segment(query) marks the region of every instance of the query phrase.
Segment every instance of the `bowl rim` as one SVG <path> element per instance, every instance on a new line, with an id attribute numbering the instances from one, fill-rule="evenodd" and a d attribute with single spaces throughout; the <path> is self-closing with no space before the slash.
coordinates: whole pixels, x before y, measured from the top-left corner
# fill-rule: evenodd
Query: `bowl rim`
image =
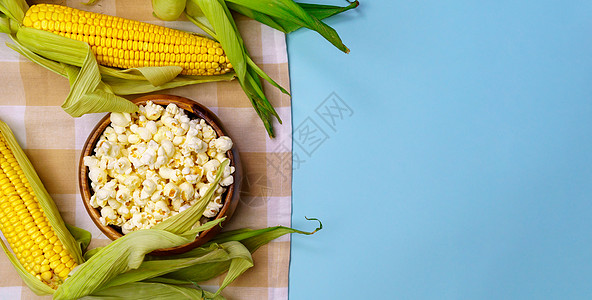
<path id="1" fill-rule="evenodd" d="M 234 182 L 230 185 L 225 193 L 223 205 L 215 219 L 226 217 L 226 219 L 220 224 L 200 233 L 195 240 L 189 243 L 175 247 L 159 249 L 152 252 L 151 255 L 170 255 L 183 253 L 200 246 L 206 243 L 219 233 L 223 225 L 229 221 L 234 213 L 238 203 L 241 185 L 242 171 L 238 149 L 234 143 L 232 149 L 227 152 L 230 161 L 230 165 L 235 167 L 234 178 Z M 88 169 L 83 162 L 85 156 L 92 155 L 97 142 L 104 130 L 111 124 L 110 119 L 111 113 L 108 113 L 97 123 L 88 136 L 82 149 L 80 156 L 78 170 L 78 182 L 82 201 L 86 210 L 94 224 L 112 241 L 124 235 L 110 225 L 105 226 L 99 221 L 100 215 L 99 209 L 95 208 L 90 205 L 90 199 L 92 190 L 88 176 Z M 185 110 L 185 112 L 203 120 L 214 129 L 218 136 L 229 136 L 222 123 L 216 115 L 205 106 L 191 99 L 180 96 L 165 94 L 156 94 L 139 97 L 129 101 L 137 105 L 142 105 L 150 101 L 158 105 L 165 106 L 172 103 Z"/>

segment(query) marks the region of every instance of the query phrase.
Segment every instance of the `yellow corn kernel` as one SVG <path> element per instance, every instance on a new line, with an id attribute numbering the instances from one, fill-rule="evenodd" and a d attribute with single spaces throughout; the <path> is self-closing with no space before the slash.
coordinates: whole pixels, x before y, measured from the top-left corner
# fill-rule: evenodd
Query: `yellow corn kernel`
<path id="1" fill-rule="evenodd" d="M 46 281 L 50 281 L 53 276 L 53 273 L 49 271 L 45 271 L 47 272 L 42 272 L 41 274 L 41 278 Z"/>
<path id="2" fill-rule="evenodd" d="M 68 275 L 71 270 L 68 268 L 64 268 L 62 271 L 57 274 L 60 278 L 65 279 Z"/>

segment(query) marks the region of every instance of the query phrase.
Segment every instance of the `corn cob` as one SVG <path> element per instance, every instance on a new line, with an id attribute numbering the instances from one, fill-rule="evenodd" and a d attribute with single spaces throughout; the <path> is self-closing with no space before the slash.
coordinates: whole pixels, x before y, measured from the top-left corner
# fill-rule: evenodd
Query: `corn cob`
<path id="1" fill-rule="evenodd" d="M 22 22 L 24 26 L 51 32 L 69 38 L 85 42 L 89 44 L 99 64 L 123 69 L 148 66 L 179 66 L 183 68 L 182 75 L 216 75 L 228 73 L 232 67 L 219 43 L 204 37 L 160 26 L 92 12 L 88 12 L 64 6 L 48 4 L 38 4 L 32 6 L 28 9 Z"/>
<path id="2" fill-rule="evenodd" d="M 28 272 L 55 290 L 63 281 L 71 270 L 77 265 L 73 256 L 62 244 L 51 225 L 24 173 L 11 150 L 8 146 L 4 138 L 0 133 L 0 229 L 20 262 Z"/>

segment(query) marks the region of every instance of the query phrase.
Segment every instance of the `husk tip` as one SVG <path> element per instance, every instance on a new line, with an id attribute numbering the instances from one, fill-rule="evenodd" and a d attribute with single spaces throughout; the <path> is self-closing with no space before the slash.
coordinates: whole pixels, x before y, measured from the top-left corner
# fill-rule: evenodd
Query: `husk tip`
<path id="1" fill-rule="evenodd" d="M 318 227 L 313 231 L 309 233 L 312 234 L 313 234 L 317 232 L 318 231 L 322 230 L 323 226 L 322 222 L 319 219 L 315 218 L 309 218 L 305 216 L 305 219 L 308 220 L 313 220 L 318 222 L 319 223 Z"/>

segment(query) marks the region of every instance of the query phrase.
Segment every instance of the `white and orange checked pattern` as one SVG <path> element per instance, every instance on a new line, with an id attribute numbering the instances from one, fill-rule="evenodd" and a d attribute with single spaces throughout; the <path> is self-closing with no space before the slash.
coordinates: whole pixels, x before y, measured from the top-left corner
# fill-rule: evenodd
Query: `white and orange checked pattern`
<path id="1" fill-rule="evenodd" d="M 0 38 L 0 119 L 9 124 L 59 208 L 65 221 L 90 231 L 94 235 L 90 248 L 110 242 L 94 225 L 84 210 L 78 190 L 76 171 L 80 153 L 87 136 L 96 123 L 105 114 L 93 114 L 73 119 L 60 108 L 69 91 L 68 80 L 29 61 L 6 46 L 11 40 L 3 34 Z M 259 228 L 278 225 L 290 226 L 291 216 L 291 103 L 289 97 L 266 84 L 266 92 L 283 120 L 283 125 L 275 124 L 277 137 L 273 140 L 269 139 L 263 126 L 238 83 L 230 82 L 202 84 L 160 92 L 187 97 L 206 105 L 221 119 L 240 152 L 244 170 L 242 198 L 227 229 L 243 227 Z M 255 267 L 245 273 L 224 291 L 223 295 L 230 299 L 287 299 L 290 250 L 290 239 L 285 236 L 258 250 L 254 255 Z M 237 22 L 250 53 L 255 61 L 273 78 L 284 87 L 289 89 L 288 61 L 284 34 L 245 17 L 238 17 Z M 198 31 L 197 27 L 187 21 L 163 22 L 153 17 L 150 0 L 102 0 L 93 6 L 84 6 L 80 0 L 60 0 L 53 3 L 99 12 L 186 30 Z M 0 252 L 0 299 L 40 299 L 26 287 L 4 254 Z M 204 288 L 214 291 L 222 279 L 218 278 L 202 284 Z"/>

